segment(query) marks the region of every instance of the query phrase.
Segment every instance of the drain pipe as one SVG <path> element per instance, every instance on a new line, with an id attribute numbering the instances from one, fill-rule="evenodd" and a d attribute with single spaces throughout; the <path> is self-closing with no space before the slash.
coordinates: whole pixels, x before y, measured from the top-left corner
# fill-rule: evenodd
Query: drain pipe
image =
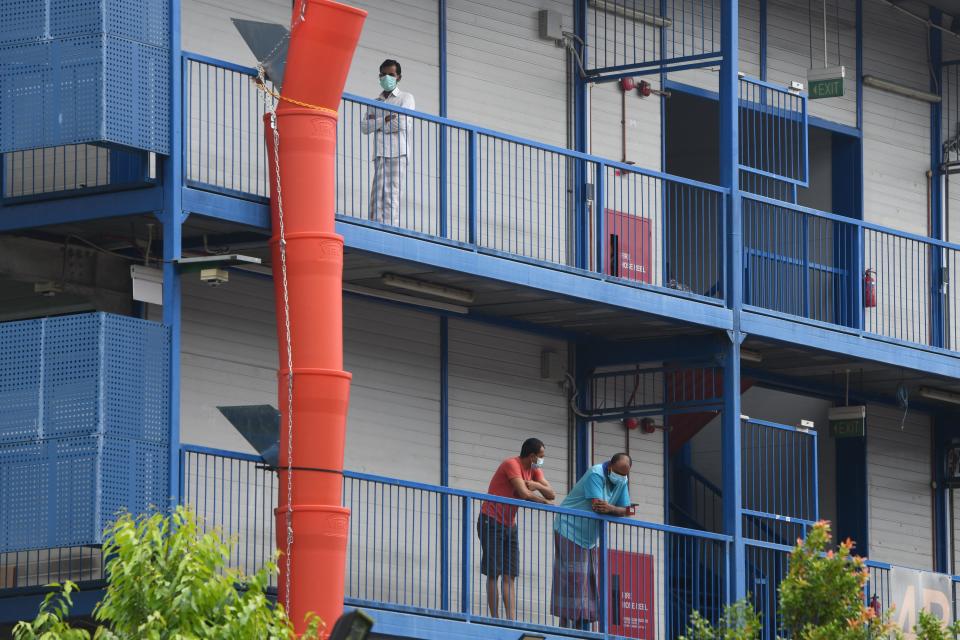
<path id="1" fill-rule="evenodd" d="M 343 370 L 342 294 L 343 238 L 335 233 L 334 221 L 336 132 L 339 103 L 366 12 L 328 0 L 297 0 L 294 6 L 282 92 L 276 114 L 265 115 L 265 130 L 270 166 L 272 236 L 271 241 L 280 362 L 278 374 L 279 403 L 281 416 L 278 508 L 275 513 L 278 547 L 281 551 L 278 601 L 286 606 L 298 633 L 304 632 L 307 613 L 320 615 L 329 633 L 343 609 L 346 550 L 350 511 L 342 506 L 343 470 L 346 417 L 351 376 Z"/>

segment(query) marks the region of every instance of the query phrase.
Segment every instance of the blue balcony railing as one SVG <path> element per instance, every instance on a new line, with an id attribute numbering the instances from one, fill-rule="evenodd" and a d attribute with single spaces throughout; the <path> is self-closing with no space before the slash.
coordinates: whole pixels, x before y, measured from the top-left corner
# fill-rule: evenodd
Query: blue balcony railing
<path id="1" fill-rule="evenodd" d="M 337 211 L 341 220 L 370 225 L 551 268 L 577 271 L 640 287 L 650 287 L 719 304 L 725 299 L 727 209 L 724 189 L 459 122 L 347 95 L 340 106 L 337 160 Z M 746 129 L 741 146 L 742 187 L 759 195 L 743 192 L 744 303 L 753 311 L 847 328 L 902 342 L 955 350 L 960 349 L 959 284 L 949 276 L 960 268 L 960 246 L 792 204 L 795 187 L 806 183 L 808 170 L 806 98 L 769 83 L 741 78 L 741 125 Z M 184 54 L 186 183 L 191 187 L 264 202 L 270 193 L 263 139 L 264 101 L 252 81 L 255 70 L 194 54 Z M 363 134 L 363 124 L 369 115 L 389 117 L 406 132 L 406 153 L 396 176 L 395 205 L 386 206 L 371 196 L 376 175 L 376 136 Z"/>
<path id="2" fill-rule="evenodd" d="M 723 296 L 724 229 L 724 189 L 627 165 L 467 124 L 348 95 L 341 104 L 338 128 L 337 212 L 343 219 L 373 224 L 544 266 L 590 272 L 630 285 L 659 287 L 720 302 Z M 254 70 L 187 53 L 184 58 L 185 108 L 185 176 L 188 186 L 259 200 L 269 195 L 269 178 L 262 137 L 264 105 L 252 81 Z M 364 124 L 370 115 L 392 121 L 405 132 L 405 154 L 388 175 L 395 176 L 396 185 L 388 194 L 396 203 L 385 203 L 374 195 L 378 154 L 376 135 L 365 135 Z M 389 146 L 402 144 L 396 136 L 387 136 L 385 155 L 395 155 Z"/>
<path id="3" fill-rule="evenodd" d="M 886 227 L 759 196 L 744 194 L 743 217 L 744 303 L 763 310 L 846 327 L 903 342 L 957 350 L 960 345 L 960 326 L 957 313 L 960 302 L 958 283 L 951 276 L 960 264 L 960 245 L 895 230 Z"/>
<path id="4" fill-rule="evenodd" d="M 557 517 L 573 517 L 598 526 L 598 610 L 601 619 L 579 637 L 675 637 L 695 609 L 714 619 L 725 601 L 729 538 L 725 536 L 488 496 L 479 493 L 351 472 L 344 473 L 344 505 L 351 509 L 346 581 L 347 603 L 359 606 L 442 616 L 457 620 L 491 622 L 486 601 L 486 581 L 480 572 L 480 550 L 477 522 L 483 502 L 493 502 L 518 508 L 519 574 L 513 596 L 515 619 L 495 621 L 522 629 L 556 629 L 560 621 L 551 611 L 554 563 L 566 551 L 555 546 L 553 524 Z M 251 571 L 274 552 L 273 510 L 276 498 L 275 476 L 254 456 L 185 445 L 182 449 L 182 496 L 205 520 L 207 526 L 217 526 L 235 538 L 235 565 Z"/>

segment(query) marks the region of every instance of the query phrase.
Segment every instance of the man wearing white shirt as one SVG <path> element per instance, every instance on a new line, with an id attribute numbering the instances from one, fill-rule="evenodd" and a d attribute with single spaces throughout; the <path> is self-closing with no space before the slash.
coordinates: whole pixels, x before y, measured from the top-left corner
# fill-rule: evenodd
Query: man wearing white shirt
<path id="1" fill-rule="evenodd" d="M 404 195 L 408 145 L 408 132 L 413 122 L 407 116 L 371 107 L 367 112 L 361 124 L 361 130 L 364 135 L 374 134 L 374 171 L 370 200 L 370 220 L 399 226 L 401 205 Z M 400 91 L 397 85 L 401 78 L 401 64 L 395 60 L 387 59 L 380 65 L 379 80 L 382 91 L 376 100 L 407 109 L 415 110 L 415 100 L 411 93 Z"/>

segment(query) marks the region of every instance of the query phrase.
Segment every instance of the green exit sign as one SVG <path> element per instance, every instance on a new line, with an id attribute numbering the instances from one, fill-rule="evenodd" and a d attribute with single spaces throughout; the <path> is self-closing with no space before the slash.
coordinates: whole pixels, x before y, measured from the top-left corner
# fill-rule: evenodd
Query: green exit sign
<path id="1" fill-rule="evenodd" d="M 865 421 L 862 419 L 850 419 L 842 420 L 830 421 L 830 433 L 835 438 L 856 438 L 865 436 Z"/>
<path id="2" fill-rule="evenodd" d="M 808 70 L 807 78 L 808 84 L 808 94 L 810 99 L 818 99 L 840 97 L 844 95 L 844 88 L 845 68 L 841 66 L 818 69 L 812 69 Z"/>
<path id="3" fill-rule="evenodd" d="M 809 99 L 815 99 L 841 97 L 844 95 L 844 83 L 843 78 L 835 78 L 837 79 L 820 80 L 816 80 L 809 83 Z"/>
<path id="4" fill-rule="evenodd" d="M 829 410 L 828 417 L 831 435 L 835 438 L 857 438 L 864 437 L 865 433 L 865 429 L 866 407 L 862 405 L 858 406 L 852 406 L 834 407 Z"/>

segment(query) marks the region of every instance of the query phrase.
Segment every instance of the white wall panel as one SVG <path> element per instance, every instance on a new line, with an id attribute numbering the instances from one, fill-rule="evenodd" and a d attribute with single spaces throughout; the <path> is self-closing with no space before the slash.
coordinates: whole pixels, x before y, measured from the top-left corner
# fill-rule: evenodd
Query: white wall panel
<path id="1" fill-rule="evenodd" d="M 545 475 L 561 497 L 567 492 L 567 399 L 558 381 L 540 379 L 540 354 L 545 348 L 555 351 L 560 362 L 566 362 L 566 344 L 562 341 L 502 328 L 452 319 L 449 326 L 450 463 L 450 484 L 455 487 L 485 492 L 496 468 L 506 458 L 519 455 L 521 445 L 528 437 L 537 437 L 544 442 L 546 450 Z"/>
<path id="2" fill-rule="evenodd" d="M 434 316 L 347 297 L 344 306 L 345 369 L 353 374 L 347 429 L 346 469 L 431 483 L 439 483 L 439 320 Z M 235 275 L 228 284 L 212 289 L 191 276 L 184 277 L 183 296 L 181 435 L 183 442 L 252 453 L 252 449 L 215 408 L 221 405 L 277 404 L 277 363 L 272 281 L 266 279 Z"/>
<path id="3" fill-rule="evenodd" d="M 934 529 L 931 493 L 931 428 L 929 416 L 909 411 L 901 429 L 903 410 L 869 405 L 867 409 L 866 433 L 867 450 L 869 547 L 870 559 L 918 569 L 933 570 L 932 539 Z"/>

